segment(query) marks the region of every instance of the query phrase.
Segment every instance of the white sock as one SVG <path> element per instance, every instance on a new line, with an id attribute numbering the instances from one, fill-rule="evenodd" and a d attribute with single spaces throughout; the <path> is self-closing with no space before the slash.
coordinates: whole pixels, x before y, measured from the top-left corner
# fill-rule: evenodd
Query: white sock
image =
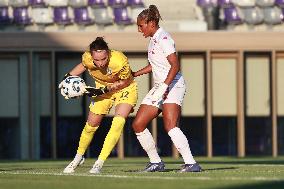
<path id="1" fill-rule="evenodd" d="M 193 157 L 189 146 L 188 141 L 186 137 L 182 131 L 177 127 L 176 127 L 172 129 L 168 132 L 168 134 L 170 137 L 175 146 L 183 158 L 185 164 L 192 164 L 196 163 L 196 162 Z"/>
<path id="2" fill-rule="evenodd" d="M 103 166 L 104 162 L 104 161 L 99 159 L 94 163 L 97 165 Z"/>
<path id="3" fill-rule="evenodd" d="M 151 163 L 157 163 L 161 162 L 161 159 L 158 154 L 154 140 L 151 134 L 147 128 L 142 132 L 138 133 L 136 133 L 137 138 L 140 143 L 142 147 L 146 152 L 149 158 Z"/>
<path id="4" fill-rule="evenodd" d="M 80 161 L 82 159 L 83 155 L 79 154 L 76 154 L 74 158 L 74 160 Z"/>

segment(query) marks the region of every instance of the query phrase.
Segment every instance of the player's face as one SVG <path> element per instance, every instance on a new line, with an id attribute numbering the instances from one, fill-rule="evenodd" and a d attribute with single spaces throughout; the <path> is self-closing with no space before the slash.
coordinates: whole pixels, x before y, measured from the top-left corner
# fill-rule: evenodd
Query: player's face
<path id="1" fill-rule="evenodd" d="M 94 63 L 96 67 L 100 68 L 104 68 L 107 67 L 107 66 L 109 62 L 109 52 L 106 50 L 102 50 L 100 51 L 92 51 L 92 53 L 93 63 Z"/>
<path id="2" fill-rule="evenodd" d="M 142 33 L 145 38 L 149 37 L 150 35 L 152 38 L 153 34 L 153 22 L 148 22 L 148 23 L 144 20 L 146 19 L 137 18 L 137 22 L 138 32 Z"/>

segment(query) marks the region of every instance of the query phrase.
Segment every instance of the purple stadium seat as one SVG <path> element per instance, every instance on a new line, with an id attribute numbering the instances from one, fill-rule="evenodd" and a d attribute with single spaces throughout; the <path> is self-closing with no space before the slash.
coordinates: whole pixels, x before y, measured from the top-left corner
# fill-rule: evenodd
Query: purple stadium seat
<path id="1" fill-rule="evenodd" d="M 224 13 L 224 18 L 225 22 L 229 24 L 230 25 L 234 25 L 241 24 L 243 22 L 238 13 L 237 9 L 234 7 L 227 7 L 229 8 L 225 8 L 223 9 Z"/>
<path id="2" fill-rule="evenodd" d="M 14 21 L 16 24 L 23 25 L 27 25 L 32 23 L 31 20 L 31 19 L 28 12 L 28 7 L 14 7 L 13 10 L 13 15 Z"/>
<path id="3" fill-rule="evenodd" d="M 282 12 L 282 21 L 284 21 L 284 8 L 281 8 Z"/>
<path id="4" fill-rule="evenodd" d="M 93 23 L 93 21 L 90 17 L 89 15 L 88 8 L 86 7 L 80 7 L 72 9 L 74 10 L 74 22 L 78 24 L 79 25 L 89 25 Z"/>
<path id="5" fill-rule="evenodd" d="M 113 9 L 114 17 L 114 22 L 119 25 L 129 25 L 133 23 L 132 19 L 130 18 L 128 13 L 127 8 L 115 8 Z"/>
<path id="6" fill-rule="evenodd" d="M 233 7 L 234 5 L 233 0 L 218 0 L 218 6 L 222 8 L 224 8 Z"/>
<path id="7" fill-rule="evenodd" d="M 275 0 L 275 5 L 280 6 L 278 7 L 284 8 L 284 0 Z"/>
<path id="8" fill-rule="evenodd" d="M 199 7 L 204 8 L 216 7 L 217 5 L 217 0 L 197 0 L 197 2 L 196 2 Z"/>
<path id="9" fill-rule="evenodd" d="M 0 25 L 3 24 L 8 24 L 12 21 L 11 20 L 9 16 L 8 8 L 7 6 L 5 7 L 0 7 Z"/>
<path id="10" fill-rule="evenodd" d="M 128 6 L 136 8 L 134 7 L 145 7 L 143 0 L 128 0 L 127 3 Z"/>
<path id="11" fill-rule="evenodd" d="M 95 8 L 102 8 L 106 7 L 106 5 L 104 1 L 105 0 L 88 0 L 88 6 Z"/>
<path id="12" fill-rule="evenodd" d="M 64 25 L 71 24 L 71 19 L 69 17 L 68 11 L 68 7 L 64 6 L 66 7 L 54 7 L 54 22 L 60 25 Z"/>
<path id="13" fill-rule="evenodd" d="M 45 7 L 46 5 L 46 4 L 45 0 L 29 0 L 29 5 L 33 7 Z"/>
<path id="14" fill-rule="evenodd" d="M 108 5 L 112 7 L 112 8 L 116 8 L 125 7 L 127 6 L 127 0 L 108 0 Z"/>

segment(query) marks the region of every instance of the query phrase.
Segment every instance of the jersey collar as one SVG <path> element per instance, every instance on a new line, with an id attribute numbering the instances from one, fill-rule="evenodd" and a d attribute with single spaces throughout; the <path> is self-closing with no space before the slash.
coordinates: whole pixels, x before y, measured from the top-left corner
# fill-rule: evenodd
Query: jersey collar
<path id="1" fill-rule="evenodd" d="M 152 38 L 153 39 L 157 39 L 160 34 L 163 30 L 163 28 L 161 26 L 155 33 Z"/>

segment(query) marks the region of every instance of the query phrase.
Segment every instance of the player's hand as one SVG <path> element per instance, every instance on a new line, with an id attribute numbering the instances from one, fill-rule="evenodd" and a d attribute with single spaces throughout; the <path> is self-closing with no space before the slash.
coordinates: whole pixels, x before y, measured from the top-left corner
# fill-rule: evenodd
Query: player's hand
<path id="1" fill-rule="evenodd" d="M 61 93 L 61 94 L 65 99 L 69 99 L 69 98 L 63 91 L 63 85 L 64 81 L 67 77 L 71 76 L 70 73 L 66 73 L 68 74 L 65 74 L 61 82 L 59 83 L 58 88 L 60 89 Z"/>
<path id="2" fill-rule="evenodd" d="M 61 94 L 65 99 L 69 99 L 69 97 L 65 94 L 63 90 L 64 90 L 64 85 L 63 87 L 64 81 L 65 80 L 61 81 L 59 85 L 58 86 L 59 90 L 60 89 Z"/>
<path id="3" fill-rule="evenodd" d="M 151 95 L 152 97 L 152 101 L 155 102 L 160 100 L 164 97 L 163 96 L 167 90 L 168 86 L 168 85 L 164 83 L 160 83 L 160 84 L 154 87 L 155 89 Z"/>
<path id="4" fill-rule="evenodd" d="M 97 88 L 89 86 L 86 86 L 85 89 L 86 90 L 85 93 L 87 96 L 92 97 L 96 97 L 104 94 L 110 91 L 107 89 L 109 88 L 105 87 Z"/>

